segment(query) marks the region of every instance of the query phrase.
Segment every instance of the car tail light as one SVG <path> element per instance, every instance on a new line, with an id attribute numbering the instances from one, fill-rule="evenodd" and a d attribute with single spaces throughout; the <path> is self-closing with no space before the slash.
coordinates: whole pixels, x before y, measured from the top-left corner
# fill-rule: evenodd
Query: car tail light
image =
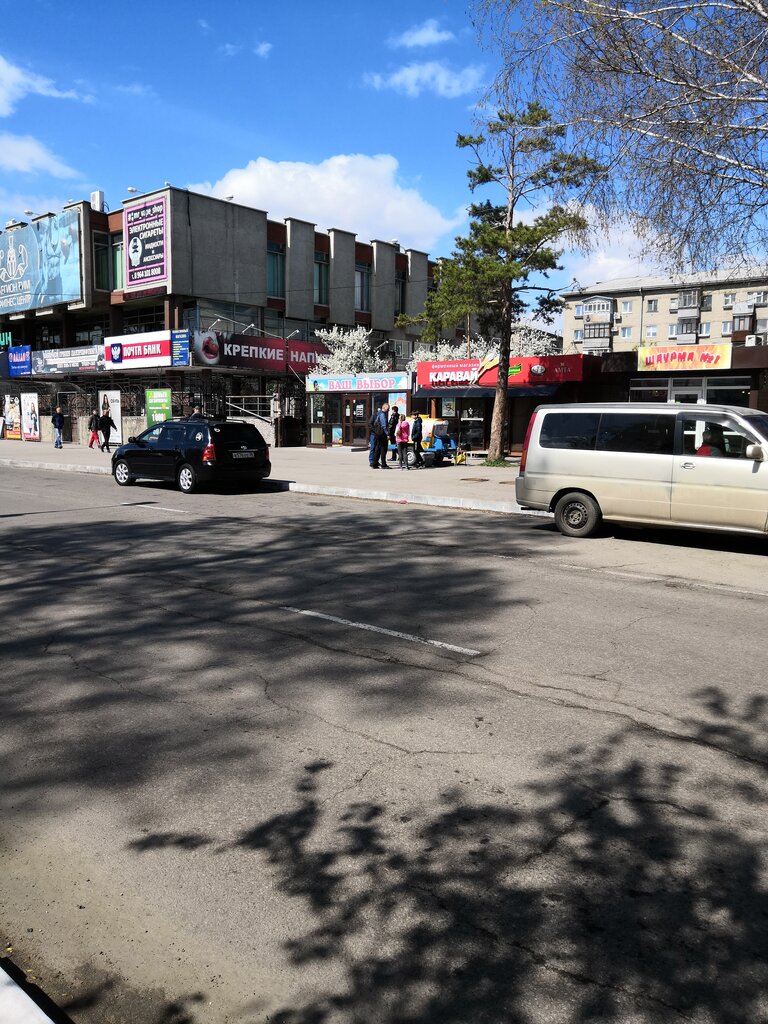
<path id="1" fill-rule="evenodd" d="M 518 475 L 521 477 L 524 475 L 527 458 L 528 447 L 537 413 L 535 411 L 531 416 L 526 432 L 523 447 Z"/>
<path id="2" fill-rule="evenodd" d="M 215 447 L 211 442 L 204 447 L 202 454 L 202 459 L 203 463 L 211 463 L 216 461 L 216 456 Z"/>

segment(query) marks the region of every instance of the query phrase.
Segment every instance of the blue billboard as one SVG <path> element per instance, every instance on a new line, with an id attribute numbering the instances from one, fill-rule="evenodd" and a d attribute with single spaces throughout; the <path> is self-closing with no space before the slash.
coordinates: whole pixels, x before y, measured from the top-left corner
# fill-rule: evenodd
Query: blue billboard
<path id="1" fill-rule="evenodd" d="M 12 313 L 38 309 L 60 304 L 82 301 L 81 260 L 81 237 L 79 209 L 74 208 L 25 226 L 0 231 L 0 313 Z"/>
<path id="2" fill-rule="evenodd" d="M 10 377 L 14 377 L 27 376 L 31 375 L 32 370 L 31 349 L 30 345 L 15 346 L 8 349 L 8 360 Z"/>

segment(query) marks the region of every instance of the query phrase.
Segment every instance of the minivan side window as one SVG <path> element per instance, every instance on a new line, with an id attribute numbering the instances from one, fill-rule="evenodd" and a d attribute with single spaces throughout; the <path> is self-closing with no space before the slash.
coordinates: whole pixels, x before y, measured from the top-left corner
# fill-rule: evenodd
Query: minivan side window
<path id="1" fill-rule="evenodd" d="M 618 452 L 673 455 L 675 416 L 650 413 L 604 413 L 601 417 L 596 446 L 598 450 Z"/>
<path id="2" fill-rule="evenodd" d="M 754 443 L 754 438 L 744 433 L 741 428 L 725 420 L 717 421 L 703 417 L 687 417 L 683 419 L 682 430 L 683 454 L 707 458 L 746 458 L 746 446 Z"/>
<path id="3" fill-rule="evenodd" d="M 539 442 L 542 448 L 589 450 L 594 450 L 600 418 L 600 413 L 553 412 L 545 415 L 542 423 Z"/>

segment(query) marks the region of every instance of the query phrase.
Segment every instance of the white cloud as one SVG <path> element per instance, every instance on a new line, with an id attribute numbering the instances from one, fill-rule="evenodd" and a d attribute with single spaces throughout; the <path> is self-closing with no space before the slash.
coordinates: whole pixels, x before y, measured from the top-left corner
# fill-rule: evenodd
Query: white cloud
<path id="1" fill-rule="evenodd" d="M 4 133 L 0 135 L 0 169 L 13 172 L 32 173 L 44 172 L 58 178 L 68 178 L 75 177 L 77 172 L 63 163 L 56 157 L 39 141 L 29 136 L 24 137 Z"/>
<path id="2" fill-rule="evenodd" d="M 9 116 L 14 110 L 19 101 L 28 95 L 36 95 L 64 99 L 78 99 L 82 98 L 75 92 L 59 90 L 51 80 L 13 65 L 0 55 L 0 116 Z"/>
<path id="3" fill-rule="evenodd" d="M 563 273 L 584 287 L 621 278 L 660 273 L 659 266 L 643 255 L 644 245 L 629 227 L 617 227 L 610 230 L 600 243 L 595 245 L 592 251 L 584 253 L 567 252 L 562 257 Z"/>
<path id="4" fill-rule="evenodd" d="M 242 50 L 242 46 L 238 44 L 226 43 L 219 47 L 219 52 L 226 57 L 234 57 Z"/>
<path id="5" fill-rule="evenodd" d="M 482 82 L 483 67 L 472 65 L 455 71 L 439 60 L 421 63 L 413 63 L 388 74 L 370 73 L 365 76 L 365 82 L 377 90 L 390 89 L 411 97 L 418 97 L 422 92 L 429 91 L 442 98 L 456 98 L 476 90 Z"/>
<path id="6" fill-rule="evenodd" d="M 122 94 L 134 97 L 149 97 L 155 95 L 154 90 L 147 84 L 135 82 L 117 86 L 116 91 Z"/>
<path id="7" fill-rule="evenodd" d="M 32 193 L 12 192 L 0 187 L 0 229 L 6 221 L 12 219 L 30 220 L 32 215 L 23 214 L 23 210 L 32 210 L 34 215 L 60 211 L 71 196 L 71 192 L 65 193 L 61 196 L 44 195 Z"/>
<path id="8" fill-rule="evenodd" d="M 198 27 L 204 32 L 207 32 L 211 31 L 211 27 L 207 20 L 203 19 L 198 19 L 197 22 Z"/>
<path id="9" fill-rule="evenodd" d="M 261 58 L 267 58 L 273 47 L 273 44 L 269 42 L 263 42 L 256 44 L 253 51 L 255 55 Z"/>
<path id="10" fill-rule="evenodd" d="M 451 31 L 440 29 L 438 20 L 433 18 L 427 20 L 421 25 L 413 26 L 399 36 L 392 39 L 390 45 L 397 47 L 411 48 L 433 46 L 452 40 L 456 37 Z"/>
<path id="11" fill-rule="evenodd" d="M 290 216 L 317 223 L 319 230 L 336 227 L 356 232 L 361 240 L 398 238 L 403 245 L 427 251 L 433 248 L 436 240 L 463 222 L 464 217 L 446 218 L 415 189 L 405 187 L 397 181 L 398 161 L 389 154 L 374 155 L 350 154 L 333 156 L 317 164 L 298 162 L 275 162 L 261 156 L 243 168 L 232 169 L 217 182 L 189 186 L 192 190 L 220 197 L 232 195 L 235 202 L 267 211 L 272 220 Z"/>

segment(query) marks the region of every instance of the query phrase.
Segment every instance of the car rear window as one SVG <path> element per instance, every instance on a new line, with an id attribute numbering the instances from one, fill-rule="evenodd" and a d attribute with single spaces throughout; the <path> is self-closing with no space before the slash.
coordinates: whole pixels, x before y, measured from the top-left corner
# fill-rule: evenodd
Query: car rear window
<path id="1" fill-rule="evenodd" d="M 227 423 L 212 426 L 213 438 L 222 441 L 226 444 L 246 445 L 251 448 L 261 448 L 266 447 L 266 443 L 257 428 L 251 424 L 243 423 Z"/>

